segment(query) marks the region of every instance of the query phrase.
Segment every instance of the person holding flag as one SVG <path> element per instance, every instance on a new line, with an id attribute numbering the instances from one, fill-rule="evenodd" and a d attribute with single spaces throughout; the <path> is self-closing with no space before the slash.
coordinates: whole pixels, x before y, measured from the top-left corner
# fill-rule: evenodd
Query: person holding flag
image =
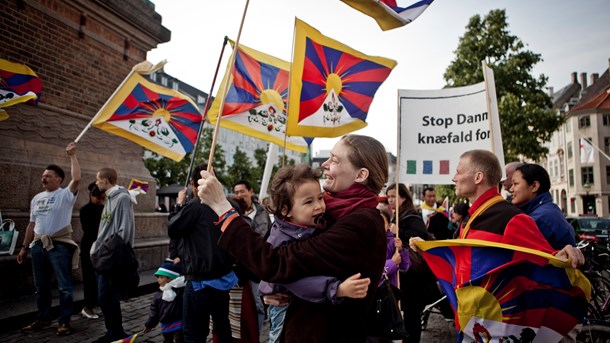
<path id="1" fill-rule="evenodd" d="M 499 161 L 492 152 L 484 150 L 470 150 L 461 155 L 453 181 L 456 186 L 456 195 L 467 198 L 472 204 L 466 224 L 461 224 L 458 241 L 440 242 L 434 245 L 417 237 L 410 240 L 411 249 L 417 250 L 421 247 L 429 249 L 436 247 L 448 248 L 451 253 L 453 266 L 443 272 L 441 266 L 446 267 L 447 260 L 440 258 L 441 253 L 432 255 L 425 251 L 424 256 L 446 292 L 456 313 L 456 327 L 460 332 L 460 338 L 474 339 L 478 336 L 485 335 L 492 340 L 504 337 L 507 331 L 514 330 L 509 320 L 519 320 L 520 328 L 526 327 L 542 337 L 549 335 L 554 338 L 574 334 L 573 330 L 578 330 L 579 315 L 586 313 L 587 283 L 575 272 L 566 285 L 557 279 L 557 271 L 564 271 L 548 260 L 542 262 L 534 256 L 544 255 L 575 268 L 584 263 L 584 255 L 570 244 L 558 251 L 554 250 L 541 233 L 533 219 L 503 199 L 497 191 L 502 173 Z M 483 286 L 479 286 L 479 292 L 471 292 L 471 286 L 484 282 L 491 284 L 502 275 L 488 275 L 496 271 L 506 270 L 517 264 L 517 269 L 510 269 L 512 296 L 526 288 L 548 293 L 561 286 L 560 293 L 571 297 L 540 297 L 540 292 L 535 303 L 528 297 L 531 308 L 517 309 L 515 303 L 506 304 L 507 308 L 496 316 L 490 315 L 489 306 L 493 290 L 485 292 L 480 292 Z M 521 250 L 509 250 L 511 255 L 499 261 L 494 260 L 492 255 L 477 255 L 474 250 L 464 250 L 482 246 L 499 247 L 505 252 L 510 248 Z M 544 310 L 563 311 L 560 316 L 554 316 L 554 328 L 542 327 L 549 324 L 538 322 L 543 313 L 526 316 L 528 310 Z M 521 274 L 529 267 L 523 259 L 525 253 L 541 268 L 548 264 L 551 269 L 542 269 L 546 273 Z M 510 317 L 507 312 L 521 310 L 521 317 Z M 548 276 L 543 285 L 534 278 Z M 485 256 L 485 261 L 478 260 L 476 256 Z M 502 308 L 498 302 L 495 308 Z M 570 305 L 565 307 L 565 301 Z"/>
<path id="2" fill-rule="evenodd" d="M 284 327 L 284 338 L 291 342 L 365 342 L 370 316 L 374 308 L 376 288 L 380 280 L 386 260 L 387 242 L 383 221 L 376 207 L 378 203 L 378 194 L 387 180 L 388 174 L 387 154 L 382 144 L 373 138 L 359 135 L 345 135 L 332 149 L 330 158 L 321 165 L 327 177 L 324 183 L 327 227 L 314 237 L 275 248 L 250 228 L 249 224 L 238 215 L 225 198 L 222 184 L 210 173 L 203 170 L 198 189 L 198 196 L 219 215 L 219 224 L 223 232 L 218 244 L 231 253 L 256 275 L 267 282 L 283 283 L 310 276 L 322 275 L 331 276 L 344 280 L 357 273 L 371 280 L 370 284 L 362 289 L 367 295 L 362 299 L 345 299 L 339 306 L 327 303 L 316 304 L 297 298 L 293 299 L 287 311 Z"/>

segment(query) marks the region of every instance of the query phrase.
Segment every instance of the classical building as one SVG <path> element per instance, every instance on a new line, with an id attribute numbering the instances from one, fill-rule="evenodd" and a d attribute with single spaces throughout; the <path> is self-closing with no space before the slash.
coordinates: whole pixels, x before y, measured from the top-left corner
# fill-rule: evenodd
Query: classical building
<path id="1" fill-rule="evenodd" d="M 66 144 L 75 140 L 129 72 L 134 65 L 145 60 L 148 52 L 159 44 L 170 40 L 170 31 L 162 26 L 161 18 L 150 1 L 140 0 L 53 0 L 39 1 L 22 0 L 1 2 L 3 13 L 0 17 L 0 34 L 2 38 L 0 58 L 27 65 L 36 72 L 43 84 L 42 95 L 37 105 L 19 104 L 6 108 L 10 119 L 0 122 L 0 208 L 3 218 L 12 218 L 20 231 L 18 247 L 20 247 L 29 218 L 30 199 L 41 190 L 41 175 L 47 165 L 55 163 L 70 172 L 70 161 L 65 152 Z M 140 195 L 136 207 L 136 249 L 142 270 L 156 268 L 167 254 L 167 214 L 154 213 L 155 201 L 154 180 L 144 165 L 142 158 L 143 148 L 133 142 L 91 127 L 78 143 L 78 157 L 82 170 L 82 179 L 72 218 L 75 240 L 79 242 L 82 234 L 77 211 L 88 202 L 87 185 L 95 180 L 95 174 L 101 167 L 114 167 L 118 172 L 120 185 L 127 186 L 132 178 L 149 182 L 151 191 L 145 195 Z M 0 256 L 0 274 L 12 276 L 0 279 L 0 299 L 33 293 L 31 263 L 18 265 L 14 256 Z M 80 279 L 80 272 L 75 272 L 75 279 Z"/>
<path id="2" fill-rule="evenodd" d="M 548 145 L 549 153 L 546 159 L 541 163 L 548 171 L 551 177 L 551 193 L 555 201 L 566 215 L 573 216 L 584 215 L 610 216 L 610 145 L 610 78 L 608 68 L 601 76 L 594 72 L 587 81 L 587 73 L 580 73 L 580 84 L 577 79 L 577 73 L 572 73 L 571 83 L 556 92 L 550 90 L 557 113 L 565 118 L 565 122 L 553 136 Z M 593 159 L 588 161 L 581 159 L 581 138 L 585 138 L 602 151 L 593 148 Z"/>

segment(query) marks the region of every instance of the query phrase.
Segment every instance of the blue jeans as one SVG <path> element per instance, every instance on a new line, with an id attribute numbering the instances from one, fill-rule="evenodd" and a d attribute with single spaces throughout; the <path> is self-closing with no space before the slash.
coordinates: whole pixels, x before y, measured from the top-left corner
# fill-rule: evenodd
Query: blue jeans
<path id="1" fill-rule="evenodd" d="M 268 314 L 270 322 L 269 339 L 269 343 L 277 343 L 281 342 L 280 338 L 284 323 L 285 316 L 288 306 L 279 306 L 269 305 L 268 310 Z"/>
<path id="2" fill-rule="evenodd" d="M 54 248 L 48 251 L 43 248 L 42 244 L 35 244 L 31 249 L 32 264 L 36 291 L 36 299 L 38 311 L 37 320 L 50 321 L 52 300 L 51 293 L 51 271 L 55 274 L 59 293 L 60 309 L 59 324 L 69 324 L 73 309 L 73 290 L 71 276 L 72 252 L 65 244 L 54 243 Z"/>
<path id="3" fill-rule="evenodd" d="M 232 342 L 231 329 L 229 319 L 229 291 L 218 290 L 211 287 L 206 287 L 198 291 L 194 291 L 190 280 L 185 287 L 183 298 L 183 326 L 184 342 L 204 342 L 209 333 L 209 320 L 211 315 L 213 322 L 213 332 L 216 333 L 219 343 L 228 343 Z"/>
<path id="4" fill-rule="evenodd" d="M 259 283 L 253 281 L 249 281 L 251 282 L 252 291 L 253 293 L 256 306 L 258 323 L 259 333 L 263 331 L 262 330 L 265 318 L 265 312 L 264 305 L 259 292 Z"/>
<path id="5" fill-rule="evenodd" d="M 97 272 L 98 302 L 104 316 L 105 326 L 107 330 L 106 337 L 112 340 L 117 340 L 127 336 L 122 326 L 122 315 L 120 306 L 121 292 L 117 287 L 112 285 L 109 275 L 98 273 Z"/>

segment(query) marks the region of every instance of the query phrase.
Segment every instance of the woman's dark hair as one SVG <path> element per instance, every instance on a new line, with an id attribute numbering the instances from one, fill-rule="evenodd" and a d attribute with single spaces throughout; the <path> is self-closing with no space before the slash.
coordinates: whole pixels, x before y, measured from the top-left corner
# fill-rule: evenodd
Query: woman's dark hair
<path id="1" fill-rule="evenodd" d="M 401 206 L 400 204 L 399 213 L 402 213 L 406 211 L 414 209 L 414 205 L 412 197 L 406 186 L 404 184 L 400 183 L 399 185 L 398 183 L 398 195 L 399 197 L 404 199 L 404 201 Z M 386 189 L 386 195 L 390 189 L 391 190 L 396 189 L 396 184 L 390 184 Z M 398 205 L 398 198 L 397 196 L 396 202 Z"/>
<path id="2" fill-rule="evenodd" d="M 536 193 L 538 195 L 544 193 L 549 192 L 551 183 L 549 174 L 544 168 L 539 165 L 535 164 L 524 164 L 516 168 L 516 171 L 520 171 L 522 175 L 524 180 L 531 186 L 536 180 L 540 185 Z"/>
<path id="3" fill-rule="evenodd" d="M 383 210 L 379 210 L 380 213 L 382 217 L 384 217 L 387 223 L 391 223 L 391 217 L 389 213 L 388 212 L 388 211 Z"/>
<path id="4" fill-rule="evenodd" d="M 453 212 L 454 212 L 461 215 L 464 219 L 465 218 L 469 215 L 468 211 L 470 208 L 471 207 L 467 204 L 469 203 L 461 202 L 456 204 L 455 204 L 453 208 Z"/>
<path id="5" fill-rule="evenodd" d="M 100 190 L 95 182 L 93 182 L 88 185 L 88 190 L 91 196 L 98 198 L 104 193 Z"/>
<path id="6" fill-rule="evenodd" d="M 297 188 L 306 182 L 311 181 L 319 183 L 322 172 L 320 169 L 315 169 L 305 164 L 298 164 L 300 165 L 283 167 L 277 171 L 269 187 L 269 195 L 270 201 L 266 208 L 268 212 L 282 219 L 286 216 L 282 213 L 284 209 L 286 213 L 290 212 L 293 206 L 293 198 Z"/>

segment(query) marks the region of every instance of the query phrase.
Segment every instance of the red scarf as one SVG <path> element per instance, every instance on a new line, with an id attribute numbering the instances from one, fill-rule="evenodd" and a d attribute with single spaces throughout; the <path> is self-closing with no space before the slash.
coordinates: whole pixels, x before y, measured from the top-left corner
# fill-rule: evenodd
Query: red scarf
<path id="1" fill-rule="evenodd" d="M 358 208 L 375 208 L 378 204 L 378 198 L 376 194 L 365 186 L 359 183 L 355 183 L 347 189 L 338 193 L 332 194 L 328 192 L 325 193 L 324 198 L 326 205 L 326 211 L 333 219 L 337 220 Z"/>

